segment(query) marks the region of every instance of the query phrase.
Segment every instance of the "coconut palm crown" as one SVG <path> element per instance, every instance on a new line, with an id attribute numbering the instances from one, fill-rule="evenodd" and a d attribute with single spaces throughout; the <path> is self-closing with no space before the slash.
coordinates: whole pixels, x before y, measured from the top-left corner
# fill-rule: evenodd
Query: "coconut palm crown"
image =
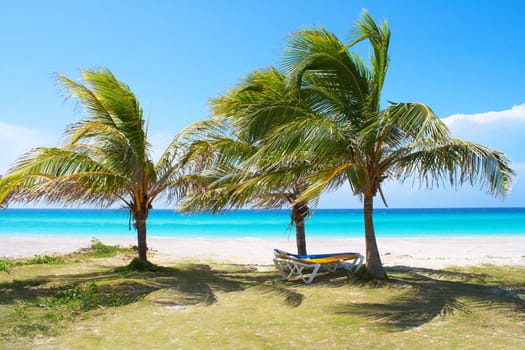
<path id="1" fill-rule="evenodd" d="M 366 249 L 366 267 L 369 274 L 377 278 L 386 278 L 377 245 L 373 222 L 373 201 L 378 193 L 384 201 L 382 186 L 386 179 L 403 180 L 415 177 L 422 185 L 430 187 L 447 183 L 456 186 L 466 183 L 478 184 L 492 194 L 504 196 L 510 188 L 514 173 L 506 156 L 502 153 L 477 144 L 451 137 L 448 127 L 427 106 L 420 103 L 391 103 L 383 110 L 380 105 L 382 90 L 389 64 L 390 29 L 386 21 L 379 27 L 368 13 L 364 12 L 353 33 L 354 39 L 346 46 L 336 36 L 324 29 L 311 29 L 298 31 L 292 35 L 283 58 L 282 72 L 287 77 L 289 92 L 296 97 L 307 100 L 316 113 L 302 114 L 276 128 L 259 152 L 268 163 L 294 157 L 305 152 L 309 152 L 309 161 L 313 164 L 324 165 L 324 169 L 308 177 L 313 183 L 298 200 L 303 202 L 309 198 L 317 198 L 324 190 L 337 188 L 346 182 L 363 201 Z M 350 51 L 357 44 L 367 40 L 371 47 L 369 65 L 359 55 Z"/>
<path id="2" fill-rule="evenodd" d="M 191 145 L 192 157 L 207 159 L 208 163 L 202 178 L 207 185 L 206 190 L 185 199 L 179 209 L 185 211 L 210 211 L 215 212 L 228 209 L 250 206 L 254 208 L 280 208 L 288 205 L 291 209 L 291 226 L 295 225 L 298 254 L 306 254 L 305 220 L 310 214 L 308 202 L 298 200 L 309 185 L 308 179 L 304 176 L 305 170 L 313 171 L 313 167 L 307 162 L 307 154 L 303 153 L 295 157 L 271 162 L 266 168 L 264 158 L 253 159 L 266 141 L 266 137 L 278 126 L 300 114 L 309 112 L 308 106 L 286 94 L 286 78 L 271 66 L 269 69 L 254 71 L 233 89 L 211 101 L 213 116 L 210 120 L 199 122 L 188 128 L 188 132 L 199 136 Z M 302 169 L 300 176 L 296 176 L 297 169 Z"/>
<path id="3" fill-rule="evenodd" d="M 155 165 L 152 161 L 142 109 L 137 98 L 127 85 L 117 80 L 108 69 L 82 70 L 82 77 L 79 83 L 59 74 L 57 80 L 67 98 L 74 98 L 82 108 L 86 118 L 69 126 L 65 132 L 66 142 L 63 146 L 47 148 L 43 147 L 35 149 L 20 157 L 14 166 L 0 181 L 0 204 L 11 202 L 28 202 L 41 200 L 51 203 L 105 207 L 120 203 L 130 211 L 137 231 L 139 259 L 147 261 L 146 223 L 153 201 L 163 194 L 169 202 L 179 198 L 194 184 L 187 170 L 191 162 L 181 162 L 184 143 L 181 138 L 175 138 Z"/>

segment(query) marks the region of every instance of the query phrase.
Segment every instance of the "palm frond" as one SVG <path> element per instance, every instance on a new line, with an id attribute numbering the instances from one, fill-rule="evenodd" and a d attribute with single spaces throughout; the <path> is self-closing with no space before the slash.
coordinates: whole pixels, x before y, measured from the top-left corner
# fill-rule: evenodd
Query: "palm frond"
<path id="1" fill-rule="evenodd" d="M 335 154 L 345 157 L 352 154 L 351 144 L 352 145 L 351 135 L 346 134 L 341 128 L 336 121 L 315 115 L 311 115 L 278 127 L 268 137 L 268 141 L 261 148 L 257 155 L 258 159 L 267 159 L 266 163 L 275 163 L 288 158 L 291 159 L 304 158 L 305 153 L 312 156 L 311 161 L 312 164 L 322 164 L 333 158 Z"/>
<path id="2" fill-rule="evenodd" d="M 199 162 L 205 160 L 203 156 L 204 152 L 196 147 L 191 148 L 192 145 L 209 136 L 222 133 L 222 121 L 215 119 L 211 119 L 209 120 L 203 120 L 191 124 L 179 132 L 165 149 L 155 167 L 156 171 L 161 177 L 171 169 L 175 163 L 184 166 L 192 159 L 199 158 Z"/>
<path id="3" fill-rule="evenodd" d="M 247 142 L 254 143 L 263 138 L 276 126 L 287 122 L 307 112 L 305 107 L 292 95 L 287 93 L 284 77 L 273 67 L 266 70 L 254 71 L 240 84 L 225 95 L 211 100 L 211 106 L 215 115 L 223 116 L 228 119 L 237 137 Z"/>
<path id="4" fill-rule="evenodd" d="M 347 49 L 354 46 L 361 41 L 368 40 L 372 47 L 373 53 L 370 57 L 372 77 L 371 82 L 372 91 L 370 97 L 374 100 L 370 101 L 370 106 L 379 106 L 381 93 L 389 64 L 389 60 L 388 52 L 390 40 L 390 31 L 388 21 L 385 20 L 381 26 L 378 26 L 366 9 L 361 12 L 361 19 L 357 23 L 354 29 L 354 38 L 349 45 L 345 47 Z"/>
<path id="5" fill-rule="evenodd" d="M 297 200 L 300 201 L 311 201 L 320 197 L 323 192 L 337 189 L 347 180 L 352 190 L 356 194 L 360 192 L 359 186 L 364 183 L 366 184 L 366 175 L 364 169 L 361 165 L 352 163 L 347 163 L 342 165 L 322 170 L 309 176 L 308 181 L 311 185 L 305 190 Z"/>
<path id="6" fill-rule="evenodd" d="M 2 197 L 9 195 L 11 200 L 27 202 L 42 199 L 49 202 L 72 203 L 97 203 L 103 206 L 109 205 L 114 202 L 115 198 L 124 195 L 122 190 L 123 184 L 127 183 L 128 179 L 116 175 L 84 154 L 75 152 L 64 148 L 40 148 L 32 151 L 20 158 L 4 179 L 2 186 Z"/>
<path id="7" fill-rule="evenodd" d="M 364 128 L 359 132 L 362 145 L 374 150 L 373 152 L 380 168 L 387 168 L 396 159 L 401 156 L 404 151 L 403 147 L 411 143 L 424 142 L 442 142 L 450 137 L 449 131 L 447 127 L 433 112 L 428 106 L 418 103 L 392 103 L 389 107 L 379 113 L 377 118 L 373 120 Z"/>
<path id="8" fill-rule="evenodd" d="M 79 123 L 68 129 L 66 134 L 72 143 L 81 140 L 87 141 L 92 138 L 96 143 L 99 138 L 107 138 L 113 135 L 121 134 L 135 156 L 139 163 L 145 163 L 149 147 L 144 130 L 143 112 L 137 99 L 128 86 L 118 81 L 110 71 L 105 69 L 97 70 L 82 70 L 82 82 L 75 82 L 70 79 L 59 74 L 57 80 L 64 90 L 67 98 L 76 98 L 85 111 L 88 118 L 84 123 Z M 106 130 L 104 133 L 89 132 L 90 128 L 94 128 L 98 124 L 97 131 Z M 107 125 L 104 130 L 100 124 Z"/>
<path id="9" fill-rule="evenodd" d="M 439 144 L 431 143 L 417 143 L 407 146 L 406 156 L 400 158 L 395 167 L 401 179 L 405 179 L 415 174 L 420 183 L 429 187 L 447 182 L 454 186 L 468 183 L 472 185 L 477 184 L 495 196 L 503 196 L 510 191 L 512 179 L 515 175 L 506 156 L 502 153 L 481 145 L 453 138 L 449 138 L 446 142 Z"/>
<path id="10" fill-rule="evenodd" d="M 162 183 L 156 183 L 157 187 L 150 192 L 152 196 L 158 197 L 156 195 L 165 199 L 167 203 L 171 203 L 178 202 L 196 193 L 201 193 L 205 191 L 207 183 L 201 175 L 192 173 L 182 173 L 177 176 L 173 176 Z"/>
<path id="11" fill-rule="evenodd" d="M 434 113 L 428 106 L 420 103 L 392 103 L 389 107 L 382 112 L 382 117 L 387 120 L 382 121 L 382 125 L 398 127 L 405 134 L 405 138 L 412 140 L 416 142 L 426 140 L 439 141 L 450 137 L 450 133 L 448 127 Z"/>
<path id="12" fill-rule="evenodd" d="M 296 33 L 290 38 L 288 47 L 284 55 L 282 63 L 283 69 L 288 78 L 288 87 L 293 91 L 300 91 L 304 84 L 306 72 L 317 75 L 325 79 L 330 80 L 332 85 L 344 89 L 346 94 L 352 96 L 348 100 L 355 109 L 363 110 L 369 94 L 369 75 L 359 55 L 349 55 L 344 46 L 335 35 L 323 29 L 317 30 L 303 30 Z"/>

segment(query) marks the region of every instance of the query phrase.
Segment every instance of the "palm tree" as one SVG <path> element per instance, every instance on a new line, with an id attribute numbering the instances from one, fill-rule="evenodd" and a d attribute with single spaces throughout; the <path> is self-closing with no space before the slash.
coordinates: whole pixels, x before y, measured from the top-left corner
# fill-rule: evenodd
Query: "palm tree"
<path id="1" fill-rule="evenodd" d="M 199 212 L 206 211 L 214 213 L 230 209 L 246 207 L 269 209 L 291 206 L 291 225 L 295 225 L 296 231 L 297 254 L 306 254 L 305 219 L 309 214 L 309 209 L 306 202 L 296 202 L 306 187 L 304 181 L 290 179 L 290 173 L 287 168 L 274 169 L 263 173 L 260 169 L 245 166 L 246 162 L 255 155 L 259 147 L 239 134 L 227 129 L 217 128 L 217 124 L 229 124 L 219 118 L 192 125 L 200 129 L 205 124 L 208 131 L 200 130 L 200 140 L 195 140 L 191 146 L 191 156 L 209 162 L 202 176 L 201 183 L 206 184 L 206 188 L 194 193 L 183 200 L 178 209 L 184 212 Z"/>
<path id="2" fill-rule="evenodd" d="M 255 165 L 252 159 L 257 153 L 268 135 L 274 128 L 299 114 L 307 113 L 309 108 L 287 97 L 284 77 L 274 68 L 253 72 L 234 89 L 210 102 L 214 116 L 211 120 L 197 123 L 186 130 L 187 135 L 191 134 L 198 135 L 191 147 L 191 157 L 208 160 L 207 170 L 203 175 L 203 181 L 208 184 L 207 190 L 193 195 L 183 202 L 179 209 L 187 212 L 204 211 L 217 212 L 223 210 L 248 206 L 256 208 L 280 208 L 284 206 L 291 207 L 291 225 L 295 225 L 298 254 L 307 254 L 305 231 L 305 219 L 311 213 L 307 202 L 298 200 L 309 185 L 305 176 L 294 176 L 297 168 L 314 169 L 305 161 L 306 153 L 281 161 L 274 161 L 265 168 L 264 158 L 258 158 Z"/>
<path id="3" fill-rule="evenodd" d="M 119 202 L 130 210 L 137 233 L 139 258 L 147 262 L 146 223 L 153 201 L 161 195 L 165 195 L 168 201 L 178 199 L 195 184 L 192 176 L 184 169 L 190 167 L 191 161 L 177 162 L 182 156 L 184 144 L 183 138 L 175 138 L 155 165 L 149 154 L 150 146 L 147 140 L 147 130 L 139 102 L 128 86 L 121 82 L 107 69 L 98 70 L 82 70 L 82 78 L 80 82 L 76 82 L 62 75 L 57 75 L 57 80 L 65 92 L 65 97 L 77 99 L 87 118 L 71 125 L 66 131 L 67 142 L 63 146 L 50 148 L 37 148 L 20 157 L 15 165 L 0 181 L 0 204 L 8 201 L 23 202 L 42 200 L 53 203 L 88 205 L 107 207 Z"/>
<path id="4" fill-rule="evenodd" d="M 290 92 L 297 98 L 306 99 L 314 108 L 316 113 L 304 114 L 276 128 L 258 153 L 268 162 L 285 159 L 307 151 L 311 153 L 309 157 L 312 164 L 325 164 L 324 169 L 308 179 L 315 182 L 304 192 L 299 201 L 318 197 L 324 190 L 337 187 L 347 181 L 353 191 L 363 199 L 366 251 L 366 267 L 369 274 L 380 279 L 386 278 L 377 245 L 373 222 L 373 201 L 378 193 L 386 204 L 382 189 L 383 182 L 388 179 L 403 180 L 414 177 L 427 187 L 448 183 L 455 187 L 466 182 L 472 184 L 478 183 L 490 193 L 496 195 L 504 195 L 510 187 L 511 179 L 514 174 L 505 155 L 481 145 L 453 138 L 445 124 L 426 105 L 418 103 L 391 103 L 382 110 L 380 104 L 381 92 L 389 64 L 388 50 L 390 38 L 388 22 L 378 27 L 368 13 L 364 12 L 356 27 L 354 40 L 346 46 L 333 34 L 323 29 L 302 30 L 292 36 L 284 56 L 282 73 L 287 75 Z M 358 54 L 348 51 L 366 39 L 372 47 L 369 66 Z"/>
<path id="5" fill-rule="evenodd" d="M 6 209 L 7 205 L 1 202 L 0 203 L 0 209 Z M 0 175 L 0 183 L 2 180 L 2 175 Z"/>

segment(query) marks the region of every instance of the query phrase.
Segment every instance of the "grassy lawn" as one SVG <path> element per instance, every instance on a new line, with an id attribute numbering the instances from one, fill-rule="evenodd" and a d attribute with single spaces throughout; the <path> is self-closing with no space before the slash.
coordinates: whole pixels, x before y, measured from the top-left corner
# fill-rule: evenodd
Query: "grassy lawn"
<path id="1" fill-rule="evenodd" d="M 63 257 L 38 257 L 24 261 L 3 261 L 4 271 L 0 271 L 0 348 L 5 349 L 333 349 L 404 349 L 522 349 L 525 342 L 525 268 L 488 266 L 442 270 L 399 268 L 389 268 L 390 281 L 383 283 L 364 282 L 342 274 L 321 274 L 311 286 L 296 282 L 282 282 L 272 267 L 217 264 L 166 264 L 155 271 L 136 271 L 125 268 L 134 253 L 101 245 L 97 249 Z"/>

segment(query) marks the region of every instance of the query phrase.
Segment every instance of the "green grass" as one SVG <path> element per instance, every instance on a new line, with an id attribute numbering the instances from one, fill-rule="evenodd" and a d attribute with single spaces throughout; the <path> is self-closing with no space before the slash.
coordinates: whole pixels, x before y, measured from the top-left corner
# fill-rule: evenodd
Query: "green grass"
<path id="1" fill-rule="evenodd" d="M 130 248 L 124 248 L 117 246 L 106 245 L 97 239 L 95 238 L 90 242 L 92 243 L 90 249 L 84 251 L 82 255 L 87 258 L 99 258 L 110 257 L 114 256 L 118 254 L 134 254 Z"/>
<path id="2" fill-rule="evenodd" d="M 24 263 L 28 265 L 41 264 L 61 264 L 65 263 L 65 259 L 61 257 L 56 256 L 42 255 L 36 255 L 32 258 L 29 259 Z"/>
<path id="3" fill-rule="evenodd" d="M 13 267 L 14 263 L 11 260 L 7 259 L 0 259 L 0 272 L 9 272 L 9 270 Z"/>
<path id="4" fill-rule="evenodd" d="M 5 272 L 9 273 L 15 266 L 32 265 L 55 265 L 76 262 L 88 259 L 95 259 L 113 257 L 120 254 L 129 257 L 136 255 L 132 248 L 124 248 L 117 246 L 106 245 L 97 239 L 93 238 L 90 247 L 64 256 L 48 255 L 36 255 L 31 258 L 25 259 L 0 259 L 0 272 Z"/>
<path id="5" fill-rule="evenodd" d="M 274 268 L 218 264 L 178 264 L 142 269 L 118 259 L 105 258 L 73 260 L 65 257 L 65 263 L 58 265 L 23 265 L 12 267 L 10 273 L 0 273 L 0 348 L 33 349 L 150 349 L 323 349 L 334 348 L 349 349 L 357 346 L 369 349 L 519 349 L 525 341 L 525 267 L 504 267 L 488 266 L 442 270 L 420 269 L 388 269 L 390 280 L 384 283 L 363 282 L 342 274 L 321 274 L 311 286 L 296 282 L 281 282 Z"/>

